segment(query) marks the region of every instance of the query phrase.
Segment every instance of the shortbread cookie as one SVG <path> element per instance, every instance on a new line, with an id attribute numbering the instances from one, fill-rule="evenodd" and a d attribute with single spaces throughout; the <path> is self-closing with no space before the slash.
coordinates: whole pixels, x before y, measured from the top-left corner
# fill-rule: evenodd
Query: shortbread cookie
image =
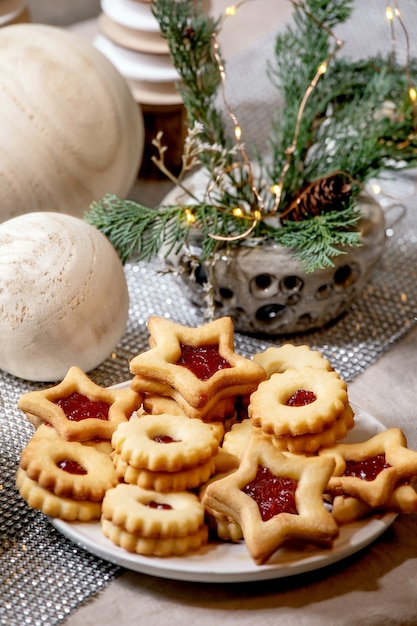
<path id="1" fill-rule="evenodd" d="M 329 371 L 333 369 L 329 361 L 323 357 L 322 353 L 313 349 L 306 345 L 297 346 L 288 343 L 278 347 L 273 346 L 260 353 L 254 354 L 253 360 L 265 369 L 269 379 L 273 373 L 283 373 L 288 369 L 299 369 L 308 366 Z"/>
<path id="2" fill-rule="evenodd" d="M 222 449 L 233 455 L 240 460 L 250 440 L 252 435 L 255 431 L 260 432 L 260 430 L 254 427 L 252 421 L 248 418 L 244 419 L 244 420 L 233 425 L 230 431 L 225 434 L 222 446 Z"/>
<path id="3" fill-rule="evenodd" d="M 71 441 L 83 441 L 95 439 L 105 439 L 110 440 L 113 433 L 119 423 L 127 422 L 133 413 L 141 406 L 142 396 L 132 389 L 128 388 L 103 388 L 93 382 L 77 367 L 71 367 L 62 382 L 55 386 L 42 390 L 34 391 L 23 394 L 20 398 L 18 404 L 19 409 L 26 413 L 31 421 L 38 420 L 51 424 L 62 438 Z"/>
<path id="4" fill-rule="evenodd" d="M 160 317 L 151 317 L 148 321 L 151 349 L 134 357 L 130 363 L 130 369 L 133 375 L 143 379 L 160 383 L 168 389 L 174 389 L 191 406 L 195 408 L 204 407 L 210 399 L 227 390 L 231 390 L 230 396 L 249 394 L 256 389 L 260 381 L 266 378 L 265 370 L 253 361 L 237 354 L 234 350 L 234 330 L 231 318 L 224 317 L 196 328 L 191 328 Z M 133 378 L 132 387 L 138 389 Z"/>
<path id="5" fill-rule="evenodd" d="M 238 399 L 232 395 L 230 389 L 226 389 L 207 401 L 204 407 L 197 408 L 193 407 L 182 397 L 180 393 L 173 388 L 155 381 L 150 381 L 139 376 L 135 376 L 132 382 L 132 387 L 144 394 L 144 408 L 146 413 L 153 414 L 169 413 L 172 414 L 184 414 L 189 417 L 199 419 L 209 423 L 219 421 L 225 423 L 236 418 L 236 406 L 238 403 Z"/>
<path id="6" fill-rule="evenodd" d="M 78 442 L 70 442 L 53 435 L 35 434 L 22 451 L 20 461 L 20 467 L 25 471 L 27 476 L 41 487 L 59 496 L 77 500 L 101 501 L 106 491 L 117 484 L 118 478 L 110 456 L 99 451 L 93 447 L 84 445 Z"/>
<path id="7" fill-rule="evenodd" d="M 40 511 L 46 515 L 68 521 L 75 521 L 88 522 L 99 519 L 101 514 L 101 502 L 96 502 L 85 500 L 77 500 L 58 496 L 44 488 L 40 487 L 38 483 L 27 476 L 26 472 L 22 468 L 18 468 L 16 476 L 16 485 L 22 497 L 28 504 L 32 508 Z"/>
<path id="8" fill-rule="evenodd" d="M 202 502 L 209 512 L 216 512 L 225 517 L 233 519 L 241 527 L 247 548 L 256 563 L 262 564 L 268 561 L 279 547 L 289 538 L 298 538 L 309 542 L 330 545 L 332 539 L 338 535 L 338 527 L 330 512 L 324 507 L 323 494 L 334 467 L 334 460 L 320 457 L 308 457 L 281 452 L 277 450 L 268 438 L 253 435 L 242 457 L 239 468 L 225 477 L 211 482 L 204 491 Z"/>
<path id="9" fill-rule="evenodd" d="M 298 370 L 290 369 L 281 374 L 274 374 L 267 380 L 261 383 L 258 388 L 251 396 L 248 414 L 254 425 L 267 434 L 275 435 L 275 437 L 300 435 L 320 432 L 325 428 L 334 424 L 338 417 L 342 415 L 348 403 L 347 385 L 336 372 L 307 366 Z"/>
<path id="10" fill-rule="evenodd" d="M 136 468 L 154 471 L 174 472 L 191 468 L 206 462 L 218 453 L 219 442 L 213 430 L 208 424 L 179 415 L 160 414 L 162 415 L 145 415 L 137 418 L 133 418 L 128 422 L 119 425 L 112 438 L 112 445 L 122 460 Z"/>
<path id="11" fill-rule="evenodd" d="M 351 496 L 336 496 L 332 503 L 332 514 L 339 525 L 353 522 L 371 514 L 375 513 L 376 509 L 362 501 Z M 417 512 L 417 491 L 409 484 L 403 484 L 395 487 L 387 501 L 379 507 L 379 510 L 409 514 Z"/>
<path id="12" fill-rule="evenodd" d="M 122 460 L 118 454 L 114 454 L 113 461 L 117 475 L 127 483 L 139 486 L 144 489 L 154 490 L 162 493 L 184 491 L 197 488 L 203 483 L 207 481 L 216 471 L 216 462 L 214 457 L 203 463 L 194 467 L 178 471 L 152 471 L 145 469 L 140 469 L 136 468 Z"/>
<path id="13" fill-rule="evenodd" d="M 165 557 L 172 556 L 183 556 L 189 553 L 197 551 L 208 542 L 208 527 L 205 525 L 194 533 L 186 536 L 161 538 L 145 537 L 127 531 L 113 524 L 110 520 L 102 519 L 101 526 L 103 534 L 115 544 L 129 552 L 147 556 Z"/>
<path id="14" fill-rule="evenodd" d="M 382 506 L 390 499 L 395 488 L 417 475 L 417 452 L 407 448 L 406 438 L 400 428 L 391 428 L 381 432 L 364 442 L 358 443 L 340 443 L 329 448 L 325 448 L 319 451 L 321 457 L 332 458 L 335 462 L 335 469 L 326 489 L 333 495 L 349 495 L 359 499 L 374 508 Z"/>
<path id="15" fill-rule="evenodd" d="M 164 539 L 174 537 L 178 538 L 193 535 L 199 531 L 204 524 L 204 509 L 197 496 L 190 492 L 181 492 L 165 494 L 150 490 L 146 490 L 134 485 L 120 483 L 114 488 L 107 491 L 102 506 L 102 518 L 110 520 L 113 524 L 129 533 L 133 533 L 143 537 Z"/>
<path id="16" fill-rule="evenodd" d="M 354 424 L 354 412 L 349 404 L 339 418 L 330 426 L 318 433 L 308 433 L 303 435 L 282 437 L 278 437 L 272 436 L 272 440 L 278 449 L 283 450 L 287 450 L 296 454 L 313 454 L 322 448 L 331 446 L 336 442 L 345 438 L 349 430 L 353 428 Z"/>
<path id="17" fill-rule="evenodd" d="M 61 438 L 53 426 L 47 423 L 41 422 L 39 426 L 36 430 L 32 436 L 31 441 L 35 441 L 40 438 L 42 439 L 47 438 L 51 440 L 59 441 L 61 440 L 66 441 Z M 80 442 L 82 445 L 86 446 L 91 447 L 104 454 L 109 455 L 112 453 L 113 449 L 110 441 L 105 439 L 92 439 L 92 440 Z"/>
<path id="18" fill-rule="evenodd" d="M 215 537 L 222 540 L 222 541 L 239 542 L 243 539 L 243 534 L 240 525 L 231 517 L 221 513 L 215 509 L 210 509 L 206 504 L 205 509 L 205 518 L 211 532 L 215 534 Z M 200 489 L 199 494 L 200 500 L 203 500 L 206 489 L 213 482 L 219 480 L 234 471 L 238 466 L 237 466 L 224 471 L 225 472 L 220 472 L 213 477 L 204 485 Z"/>

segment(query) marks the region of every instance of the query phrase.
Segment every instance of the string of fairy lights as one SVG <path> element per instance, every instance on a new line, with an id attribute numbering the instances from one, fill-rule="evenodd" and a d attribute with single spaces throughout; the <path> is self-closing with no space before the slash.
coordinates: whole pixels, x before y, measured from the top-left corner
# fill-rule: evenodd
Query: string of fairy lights
<path id="1" fill-rule="evenodd" d="M 343 46 L 343 41 L 338 38 L 335 33 L 308 11 L 304 5 L 294 0 L 289 0 L 293 5 L 305 12 L 307 16 L 327 32 L 334 44 L 328 56 L 320 62 L 314 75 L 309 84 L 299 105 L 292 142 L 285 150 L 286 160 L 278 180 L 270 186 L 270 191 L 274 198 L 273 206 L 265 213 L 265 201 L 255 184 L 250 160 L 246 152 L 243 140 L 243 132 L 236 115 L 229 104 L 226 94 L 226 82 L 227 78 L 225 68 L 221 58 L 219 41 L 216 34 L 213 35 L 213 53 L 220 74 L 222 98 L 227 112 L 233 123 L 233 129 L 236 145 L 245 165 L 251 190 L 253 194 L 254 201 L 247 211 L 239 205 L 231 210 L 232 215 L 236 217 L 244 217 L 251 221 L 249 228 L 244 232 L 234 236 L 223 236 L 215 234 L 209 234 L 213 238 L 220 241 L 233 241 L 245 238 L 254 230 L 261 219 L 273 216 L 279 210 L 285 177 L 291 165 L 292 159 L 296 149 L 301 125 L 304 113 L 308 100 L 319 82 L 325 74 L 331 61 Z M 401 14 L 398 0 L 394 0 L 393 4 L 387 3 L 385 10 L 385 15 L 390 25 L 392 42 L 392 52 L 394 56 L 397 43 L 396 30 L 396 22 L 400 25 L 403 32 L 406 44 L 406 59 L 405 70 L 408 82 L 408 94 L 412 107 L 415 129 L 417 125 L 417 91 L 413 84 L 412 78 L 409 70 L 410 58 L 410 42 L 408 33 Z M 243 167 L 240 161 L 229 166 L 214 178 L 208 189 L 209 199 L 213 191 L 218 185 L 221 178 L 233 169 Z M 243 0 L 226 8 L 221 19 L 233 18 L 243 5 L 254 0 Z M 190 210 L 186 210 L 187 219 L 190 223 L 194 221 L 194 215 Z M 380 193 L 380 189 L 376 184 L 373 189 L 374 193 Z"/>

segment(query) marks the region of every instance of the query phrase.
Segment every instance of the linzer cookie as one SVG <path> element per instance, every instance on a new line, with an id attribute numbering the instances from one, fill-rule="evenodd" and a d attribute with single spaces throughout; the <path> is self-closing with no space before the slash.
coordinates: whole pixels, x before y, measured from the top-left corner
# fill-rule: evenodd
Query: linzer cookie
<path id="1" fill-rule="evenodd" d="M 307 457 L 278 451 L 268 438 L 253 435 L 243 454 L 239 468 L 235 471 L 218 480 L 212 481 L 204 491 L 202 501 L 209 514 L 226 519 L 230 518 L 240 526 L 248 550 L 255 562 L 259 564 L 266 563 L 283 543 L 290 538 L 297 538 L 308 542 L 329 545 L 338 534 L 338 525 L 323 503 L 323 495 L 334 467 L 334 462 L 331 458 Z"/>
<path id="2" fill-rule="evenodd" d="M 391 497 L 394 490 L 400 485 L 414 477 L 417 473 L 417 452 L 409 449 L 403 432 L 398 428 L 390 428 L 361 443 L 346 444 L 342 443 L 318 451 L 321 457 L 332 458 L 335 462 L 335 468 L 332 476 L 329 480 L 327 490 L 334 495 L 348 495 L 356 498 L 374 508 L 383 506 Z"/>
<path id="3" fill-rule="evenodd" d="M 118 483 L 117 474 L 108 452 L 102 452 L 100 442 L 96 446 L 63 440 L 52 427 L 41 425 L 21 453 L 20 462 L 16 477 L 16 484 L 21 495 L 33 509 L 37 509 L 52 517 L 57 517 L 67 521 L 87 521 L 99 519 L 101 512 L 101 502 L 107 490 Z"/>
<path id="4" fill-rule="evenodd" d="M 133 375 L 132 388 L 141 393 L 152 393 L 173 398 L 190 417 L 204 417 L 208 422 L 212 418 L 209 408 L 216 411 L 214 419 L 222 419 L 218 412 L 219 401 L 249 395 L 266 376 L 265 370 L 253 361 L 237 354 L 234 350 L 234 332 L 231 318 L 225 317 L 196 328 L 191 328 L 160 317 L 151 317 L 148 322 L 150 350 L 134 357 L 129 365 Z M 226 402 L 225 407 L 230 407 Z"/>
<path id="5" fill-rule="evenodd" d="M 39 486 L 59 496 L 80 500 L 101 501 L 107 489 L 117 484 L 117 476 L 110 456 L 101 452 L 94 448 L 78 442 L 70 442 L 62 439 L 57 435 L 53 437 L 32 437 L 21 453 L 20 466 L 26 473 L 29 478 L 37 482 Z"/>
<path id="6" fill-rule="evenodd" d="M 326 428 L 334 425 L 337 419 L 341 417 L 348 405 L 347 385 L 336 372 L 306 366 L 299 369 L 289 369 L 282 373 L 272 374 L 270 378 L 259 385 L 257 390 L 251 395 L 248 414 L 254 425 L 260 428 L 264 433 L 280 437 L 297 436 L 314 433 L 320 433 Z"/>
<path id="7" fill-rule="evenodd" d="M 160 492 L 181 491 L 197 488 L 217 471 L 216 458 L 219 451 L 219 442 L 222 435 L 222 425 L 213 425 L 181 415 L 159 414 L 161 415 L 143 415 L 120 425 L 113 435 L 112 442 L 114 449 L 112 457 L 119 478 L 130 484 Z"/>
<path id="8" fill-rule="evenodd" d="M 368 515 L 375 513 L 376 509 L 359 499 L 351 496 L 337 495 L 332 501 L 332 514 L 338 524 L 347 524 L 358 520 Z M 404 483 L 394 488 L 387 500 L 383 504 L 378 506 L 377 510 L 395 512 L 408 514 L 417 512 L 417 493 L 412 484 Z"/>
<path id="9" fill-rule="evenodd" d="M 37 482 L 29 478 L 26 473 L 22 468 L 18 468 L 16 476 L 16 485 L 22 497 L 28 504 L 32 508 L 40 511 L 46 515 L 68 521 L 77 521 L 88 522 L 98 520 L 101 514 L 101 502 L 85 500 L 78 500 L 57 496 L 52 492 L 39 486 Z"/>
<path id="10" fill-rule="evenodd" d="M 140 469 L 172 472 L 192 468 L 213 458 L 218 452 L 219 442 L 215 432 L 208 424 L 179 415 L 160 414 L 162 415 L 145 415 L 135 418 L 119 426 L 112 437 L 112 445 L 122 460 Z"/>
<path id="11" fill-rule="evenodd" d="M 103 502 L 101 524 L 103 533 L 114 543 L 131 552 L 147 555 L 161 556 L 182 555 L 202 547 L 208 540 L 208 528 L 204 521 L 204 508 L 196 495 L 189 492 L 183 492 L 164 494 L 150 490 L 146 490 L 134 485 L 120 484 L 107 492 Z"/>
<path id="12" fill-rule="evenodd" d="M 19 409 L 26 413 L 29 419 L 36 427 L 41 423 L 51 424 L 62 438 L 71 441 L 85 441 L 95 439 L 110 439 L 118 424 L 128 421 L 131 416 L 142 404 L 142 396 L 130 388 L 105 388 L 95 384 L 82 370 L 75 366 L 70 368 L 62 382 L 50 388 L 26 393 L 21 396 L 18 403 Z"/>
<path id="13" fill-rule="evenodd" d="M 329 371 L 333 369 L 329 361 L 323 357 L 322 353 L 305 345 L 296 346 L 288 343 L 278 347 L 273 346 L 260 353 L 254 355 L 253 360 L 265 369 L 269 379 L 273 373 L 283 373 L 288 369 L 299 369 L 308 366 Z"/>

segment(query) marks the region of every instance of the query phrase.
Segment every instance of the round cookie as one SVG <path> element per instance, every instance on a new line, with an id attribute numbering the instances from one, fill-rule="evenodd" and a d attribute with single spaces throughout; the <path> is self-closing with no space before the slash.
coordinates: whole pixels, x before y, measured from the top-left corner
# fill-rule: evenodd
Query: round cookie
<path id="1" fill-rule="evenodd" d="M 112 445 L 122 460 L 139 469 L 146 469 L 152 471 L 174 472 L 191 468 L 206 462 L 218 453 L 219 442 L 215 432 L 208 424 L 196 419 L 192 419 L 182 415 L 160 414 L 158 415 L 146 415 L 132 419 L 128 422 L 119 425 L 112 438 Z"/>

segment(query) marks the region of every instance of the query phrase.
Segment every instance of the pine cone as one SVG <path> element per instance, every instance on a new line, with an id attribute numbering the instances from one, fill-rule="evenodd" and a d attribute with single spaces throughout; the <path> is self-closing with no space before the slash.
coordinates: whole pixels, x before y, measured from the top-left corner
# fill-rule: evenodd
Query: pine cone
<path id="1" fill-rule="evenodd" d="M 336 173 L 318 179 L 306 186 L 281 214 L 281 219 L 285 219 L 295 221 L 300 221 L 304 219 L 318 215 L 326 211 L 337 210 L 345 207 L 351 195 L 351 185 L 348 178 L 344 174 Z"/>

